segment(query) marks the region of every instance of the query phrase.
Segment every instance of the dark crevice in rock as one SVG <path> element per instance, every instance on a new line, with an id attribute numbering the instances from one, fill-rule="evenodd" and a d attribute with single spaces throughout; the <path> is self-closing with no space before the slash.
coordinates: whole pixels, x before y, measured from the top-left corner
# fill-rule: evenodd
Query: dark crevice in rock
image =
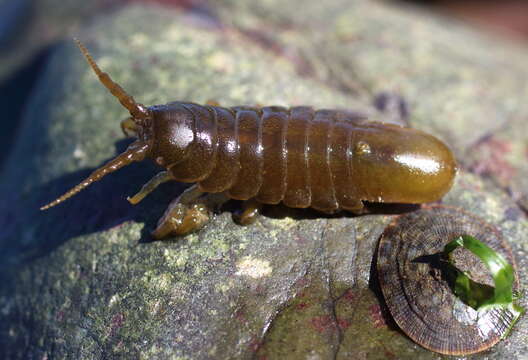
<path id="1" fill-rule="evenodd" d="M 277 323 L 277 319 L 281 317 L 285 311 L 290 310 L 291 302 L 297 297 L 299 292 L 303 289 L 309 288 L 312 285 L 309 283 L 305 284 L 302 289 L 296 288 L 297 281 L 305 278 L 312 274 L 313 264 L 309 263 L 305 269 L 301 272 L 296 280 L 289 289 L 289 295 L 285 301 L 278 305 L 276 309 L 265 322 L 256 344 L 253 349 L 251 359 L 260 360 L 263 358 L 258 351 L 268 346 L 269 337 L 273 335 L 273 331 L 276 330 Z"/>
<path id="2" fill-rule="evenodd" d="M 332 305 L 331 303 L 332 316 L 334 323 L 335 329 L 336 327 L 338 337 L 337 338 L 337 343 L 334 348 L 333 359 L 336 360 L 338 356 L 341 345 L 343 342 L 344 337 L 343 332 L 340 326 L 337 313 L 337 303 L 341 297 L 341 296 L 337 298 L 332 297 L 331 291 L 329 291 L 329 296 L 331 297 Z M 330 278 L 329 280 L 329 285 L 330 289 L 332 287 Z"/>
<path id="3" fill-rule="evenodd" d="M 333 281 L 332 271 L 328 259 L 329 253 L 327 249 L 327 242 L 332 240 L 325 236 L 328 228 L 328 219 L 326 219 L 323 227 L 322 227 L 320 236 L 321 250 L 322 271 L 326 285 L 327 295 L 330 302 L 330 315 L 333 323 L 333 327 L 337 333 L 337 342 L 334 343 L 332 347 L 332 358 L 336 360 L 338 355 L 340 346 L 343 341 L 343 333 L 339 324 L 336 306 L 339 298 L 334 297 L 334 291 L 335 285 Z"/>

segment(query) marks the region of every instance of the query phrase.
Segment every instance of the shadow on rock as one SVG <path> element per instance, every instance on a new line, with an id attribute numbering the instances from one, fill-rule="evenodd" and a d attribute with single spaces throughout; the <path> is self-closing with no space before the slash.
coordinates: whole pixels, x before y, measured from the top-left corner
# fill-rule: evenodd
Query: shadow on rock
<path id="1" fill-rule="evenodd" d="M 40 206 L 61 195 L 90 175 L 95 168 L 82 170 L 64 175 L 27 193 L 15 191 L 7 191 L 0 202 L 0 259 L 2 268 L 8 269 L 46 255 L 70 239 L 78 236 L 106 230 L 128 221 L 142 222 L 146 224 L 141 240 L 149 240 L 149 231 L 155 227 L 157 221 L 170 201 L 181 193 L 187 185 L 178 183 L 167 183 L 162 185 L 139 204 L 134 207 L 125 199 L 137 192 L 159 169 L 152 163 L 147 162 L 135 163 L 104 178 L 65 202 L 45 211 L 39 211 Z M 124 140 L 116 143 L 117 153 L 122 152 L 130 141 Z"/>
<path id="2" fill-rule="evenodd" d="M 384 322 L 391 330 L 399 332 L 401 334 L 405 335 L 394 320 L 384 299 L 380 283 L 379 283 L 377 266 L 378 250 L 378 245 L 376 245 L 372 260 L 370 264 L 369 288 L 374 294 L 378 300 L 380 307 L 380 312 Z"/>
<path id="3" fill-rule="evenodd" d="M 43 212 L 39 210 L 41 206 L 61 195 L 90 175 L 95 168 L 81 170 L 64 175 L 27 193 L 21 193 L 14 191 L 3 191 L 6 195 L 0 202 L 0 262 L 6 270 L 46 255 L 70 239 L 79 236 L 106 230 L 128 221 L 133 221 L 146 224 L 141 233 L 140 242 L 151 242 L 150 231 L 154 229 L 157 221 L 162 215 L 170 201 L 178 196 L 188 184 L 170 182 L 162 185 L 136 206 L 129 204 L 126 198 L 134 194 L 153 176 L 160 170 L 151 162 L 145 161 L 140 163 L 134 163 L 112 174 L 93 184 L 72 198 L 57 206 Z M 316 219 L 314 218 L 354 217 L 354 214 L 343 212 L 333 215 L 326 215 L 311 209 L 293 209 L 281 205 L 264 207 L 263 215 L 271 218 Z M 385 214 L 400 213 L 415 210 L 417 206 L 397 204 L 391 205 L 367 204 L 369 213 L 381 213 Z M 240 202 L 230 201 L 220 211 L 237 212 L 240 208 Z M 116 143 L 116 154 L 125 150 L 131 140 L 123 140 Z"/>
<path id="4" fill-rule="evenodd" d="M 374 203 L 364 202 L 366 213 L 358 215 L 347 211 L 342 211 L 335 214 L 325 214 L 310 208 L 304 209 L 289 208 L 281 204 L 279 205 L 264 206 L 262 213 L 265 216 L 276 219 L 283 219 L 287 217 L 297 220 L 323 218 L 352 218 L 360 216 L 371 215 L 375 214 L 380 215 L 397 215 L 418 210 L 421 205 L 413 204 L 402 204 L 396 203 L 392 204 L 384 203 Z M 229 210 L 237 211 L 240 207 L 240 205 L 236 204 Z"/>

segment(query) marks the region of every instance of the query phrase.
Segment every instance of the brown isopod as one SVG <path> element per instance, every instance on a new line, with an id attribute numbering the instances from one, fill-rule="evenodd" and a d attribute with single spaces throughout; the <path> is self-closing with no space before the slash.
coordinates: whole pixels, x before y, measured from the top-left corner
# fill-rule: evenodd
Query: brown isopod
<path id="1" fill-rule="evenodd" d="M 277 204 L 281 202 L 289 207 L 300 208 L 311 207 L 325 213 L 334 213 L 343 209 L 360 214 L 364 208 L 363 201 L 399 203 L 422 203 L 436 201 L 450 189 L 457 169 L 451 150 L 435 137 L 415 129 L 369 121 L 353 112 L 334 110 L 318 110 L 305 106 L 287 108 L 274 106 L 264 107 L 224 107 L 181 102 L 175 102 L 147 107 L 139 104 L 106 74 L 100 70 L 83 45 L 76 39 L 79 47 L 100 80 L 132 115 L 120 124 L 125 133 L 133 132 L 139 138 L 126 151 L 95 171 L 86 179 L 62 196 L 42 208 L 47 209 L 60 203 L 104 176 L 133 162 L 150 158 L 166 169 L 154 177 L 129 202 L 136 204 L 161 183 L 171 180 L 195 184 L 170 204 L 153 233 L 154 238 L 160 238 L 173 234 L 183 234 L 201 227 L 209 219 L 208 212 L 211 202 L 201 196 L 205 193 L 218 194 L 208 198 L 248 200 L 239 221 L 244 224 L 253 221 L 261 204 Z"/>
<path id="2" fill-rule="evenodd" d="M 438 259 L 445 245 L 461 235 L 471 235 L 502 255 L 515 268 L 514 257 L 509 247 L 495 228 L 475 216 L 458 209 L 444 206 L 433 206 L 400 216 L 386 229 L 379 243 L 377 262 L 377 272 L 383 296 L 392 316 L 400 328 L 414 341 L 427 349 L 444 354 L 453 355 L 467 355 L 486 350 L 498 342 L 511 328 L 516 316 L 507 308 L 495 308 L 482 311 L 475 310 L 456 296 L 450 286 L 444 271 Z M 454 255 L 457 267 L 470 274 L 474 281 L 493 287 L 493 280 L 480 260 L 466 250 L 461 250 Z M 513 289 L 518 287 L 517 277 Z"/>

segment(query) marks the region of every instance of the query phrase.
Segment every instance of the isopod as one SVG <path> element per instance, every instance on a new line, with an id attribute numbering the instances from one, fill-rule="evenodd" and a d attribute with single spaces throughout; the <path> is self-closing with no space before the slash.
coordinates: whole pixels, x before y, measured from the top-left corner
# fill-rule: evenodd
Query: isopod
<path id="1" fill-rule="evenodd" d="M 138 138 L 127 150 L 94 172 L 86 179 L 65 194 L 41 208 L 43 210 L 59 204 L 101 178 L 133 162 L 149 158 L 165 169 L 154 177 L 129 202 L 136 204 L 161 183 L 171 180 L 195 184 L 171 203 L 152 234 L 156 239 L 175 234 L 183 234 L 199 228 L 206 223 L 211 203 L 202 196 L 206 192 L 227 199 L 249 200 L 239 220 L 243 223 L 249 223 L 254 219 L 261 204 L 277 204 L 281 202 L 288 207 L 301 208 L 311 207 L 324 213 L 333 213 L 343 210 L 359 213 L 365 210 L 363 201 L 419 204 L 438 200 L 450 189 L 457 170 L 456 162 L 452 153 L 445 144 L 433 136 L 416 129 L 370 121 L 353 112 L 340 110 L 315 110 L 307 105 L 288 108 L 275 106 L 257 107 L 246 106 L 224 107 L 176 101 L 162 105 L 146 106 L 138 103 L 105 73 L 98 66 L 81 42 L 76 40 L 78 46 L 101 82 L 130 113 L 130 117 L 120 123 L 124 133 L 132 133 Z"/>

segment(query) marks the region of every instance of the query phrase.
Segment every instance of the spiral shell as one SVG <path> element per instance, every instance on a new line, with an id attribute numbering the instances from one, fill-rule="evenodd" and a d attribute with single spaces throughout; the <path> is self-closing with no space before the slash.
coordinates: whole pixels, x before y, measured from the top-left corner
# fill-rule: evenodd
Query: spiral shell
<path id="1" fill-rule="evenodd" d="M 486 244 L 501 255 L 515 267 L 514 259 L 510 249 L 496 229 L 482 220 L 456 208 L 434 206 L 400 216 L 387 228 L 381 238 L 378 250 L 377 268 L 379 280 L 383 295 L 390 312 L 398 325 L 413 341 L 430 350 L 444 354 L 455 355 L 466 355 L 486 350 L 498 342 L 507 332 L 512 324 L 512 314 L 506 309 L 495 309 L 484 311 L 477 311 L 465 304 L 455 295 L 445 279 L 439 259 L 445 245 L 460 235 L 471 235 Z M 477 257 L 462 248 L 454 251 L 457 267 L 470 274 L 473 280 L 493 287 L 493 282 L 487 270 Z M 518 286 L 517 279 L 513 288 Z"/>

